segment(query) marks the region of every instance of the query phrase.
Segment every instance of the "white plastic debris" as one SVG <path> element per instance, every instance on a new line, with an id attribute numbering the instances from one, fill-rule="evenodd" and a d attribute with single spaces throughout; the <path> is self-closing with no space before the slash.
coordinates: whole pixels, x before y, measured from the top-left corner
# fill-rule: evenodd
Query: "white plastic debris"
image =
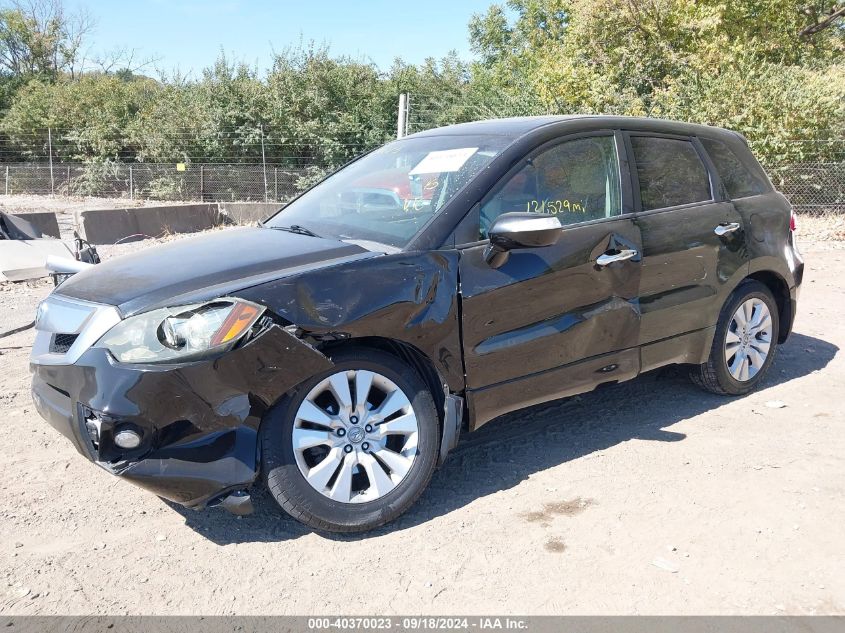
<path id="1" fill-rule="evenodd" d="M 778 400 L 770 400 L 765 403 L 766 407 L 774 409 L 779 409 L 784 408 L 788 405 L 782 401 Z"/>
<path id="2" fill-rule="evenodd" d="M 669 572 L 672 573 L 676 573 L 679 571 L 679 567 L 674 563 L 666 559 L 661 557 L 657 557 L 650 563 L 654 566 Z"/>

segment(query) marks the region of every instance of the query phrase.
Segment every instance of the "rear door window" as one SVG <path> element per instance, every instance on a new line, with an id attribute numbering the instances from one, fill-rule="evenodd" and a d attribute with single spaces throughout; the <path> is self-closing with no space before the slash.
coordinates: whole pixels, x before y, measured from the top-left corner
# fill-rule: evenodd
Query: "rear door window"
<path id="1" fill-rule="evenodd" d="M 730 198 L 735 199 L 765 193 L 767 189 L 766 185 L 747 168 L 727 145 L 717 140 L 701 138 L 701 141 L 715 166 L 721 181 Z"/>
<path id="2" fill-rule="evenodd" d="M 712 200 L 709 175 L 693 144 L 687 140 L 657 137 L 631 136 L 631 142 L 638 176 L 642 209 L 647 210 L 664 208 Z"/>

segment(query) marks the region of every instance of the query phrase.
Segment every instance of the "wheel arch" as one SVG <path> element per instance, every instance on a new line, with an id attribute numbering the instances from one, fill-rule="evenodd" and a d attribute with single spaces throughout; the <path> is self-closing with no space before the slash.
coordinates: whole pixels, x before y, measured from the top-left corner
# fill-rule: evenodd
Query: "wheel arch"
<path id="1" fill-rule="evenodd" d="M 451 450 L 457 446 L 458 439 L 468 420 L 467 408 L 463 393 L 456 393 L 450 387 L 447 380 L 438 370 L 434 362 L 420 349 L 406 342 L 385 337 L 365 336 L 324 343 L 318 349 L 328 355 L 333 349 L 353 347 L 361 349 L 375 349 L 391 355 L 404 364 L 414 370 L 423 381 L 434 399 L 437 416 L 440 447 L 438 465 L 442 464 Z"/>
<path id="2" fill-rule="evenodd" d="M 422 351 L 410 344 L 390 338 L 374 336 L 367 336 L 323 343 L 317 348 L 328 356 L 332 350 L 350 347 L 376 349 L 392 355 L 417 372 L 429 389 L 436 404 L 441 435 L 442 436 L 445 399 L 448 387 L 446 382 L 437 370 L 434 364 Z"/>
<path id="3" fill-rule="evenodd" d="M 438 418 L 438 431 L 441 444 L 441 464 L 447 454 L 456 444 L 458 435 L 467 418 L 466 407 L 462 394 L 453 393 L 444 377 L 440 373 L 431 359 L 418 348 L 408 343 L 385 337 L 366 336 L 333 341 L 328 341 L 317 344 L 313 348 L 328 357 L 333 350 L 344 348 L 373 349 L 388 353 L 416 372 L 421 378 L 433 397 Z M 292 394 L 298 388 L 298 384 L 289 391 L 283 394 L 267 407 L 259 426 L 259 437 L 263 437 L 260 431 L 269 415 L 287 407 Z M 447 430 L 447 414 L 454 420 L 456 429 L 449 428 L 449 437 L 443 437 Z M 258 449 L 260 461 L 261 442 L 259 438 Z M 447 397 L 453 402 L 447 404 Z"/>
<path id="4" fill-rule="evenodd" d="M 774 271 L 768 270 L 760 270 L 749 275 L 742 281 L 753 280 L 758 281 L 767 287 L 771 292 L 776 302 L 778 310 L 779 322 L 778 342 L 781 343 L 785 342 L 789 335 L 791 328 L 793 314 L 792 313 L 793 308 L 788 284 L 784 278 Z"/>

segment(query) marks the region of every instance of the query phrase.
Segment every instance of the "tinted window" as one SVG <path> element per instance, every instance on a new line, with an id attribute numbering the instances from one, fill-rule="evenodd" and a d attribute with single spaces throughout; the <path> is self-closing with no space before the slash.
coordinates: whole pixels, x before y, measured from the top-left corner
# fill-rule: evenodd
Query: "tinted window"
<path id="1" fill-rule="evenodd" d="M 767 189 L 764 183 L 747 169 L 729 147 L 720 141 L 702 138 L 701 141 L 714 164 L 721 180 L 730 198 L 740 198 L 764 193 Z"/>
<path id="2" fill-rule="evenodd" d="M 506 212 L 531 212 L 555 215 L 565 225 L 613 216 L 621 214 L 620 180 L 615 140 L 611 135 L 566 141 L 536 156 L 506 182 L 494 197 L 482 206 L 480 234 L 483 240 L 496 217 Z"/>
<path id="3" fill-rule="evenodd" d="M 711 200 L 709 177 L 705 167 L 691 142 L 683 140 L 637 136 L 632 136 L 631 140 L 637 169 L 643 210 L 655 209 Z"/>

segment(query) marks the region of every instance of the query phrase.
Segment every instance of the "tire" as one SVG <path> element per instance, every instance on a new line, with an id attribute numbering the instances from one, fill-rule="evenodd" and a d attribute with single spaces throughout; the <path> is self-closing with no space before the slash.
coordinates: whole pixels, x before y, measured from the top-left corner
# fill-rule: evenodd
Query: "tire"
<path id="1" fill-rule="evenodd" d="M 433 397 L 418 374 L 395 357 L 382 351 L 358 347 L 339 349 L 331 353 L 332 368 L 305 381 L 277 407 L 270 412 L 262 425 L 262 468 L 269 491 L 284 511 L 297 520 L 315 529 L 334 532 L 353 532 L 371 530 L 398 517 L 414 503 L 429 483 L 436 466 L 440 440 L 439 421 Z M 341 386 L 345 376 L 353 406 L 342 407 L 335 385 Z M 404 403 L 406 397 L 408 405 L 378 422 L 377 411 L 394 408 L 387 402 Z M 365 385 L 367 375 L 372 378 L 363 405 L 357 402 L 358 381 Z M 415 417 L 417 433 L 386 434 L 397 429 L 412 426 L 411 417 Z M 332 419 L 332 428 L 320 417 L 327 412 Z M 324 475 L 332 469 L 334 474 L 323 484 Z M 314 424 L 307 418 L 320 418 L 320 425 Z M 380 397 L 384 398 L 378 406 L 371 405 Z M 323 412 L 315 414 L 311 403 Z M 325 459 L 328 467 L 317 468 Z M 393 386 L 402 394 L 393 396 Z M 314 441 L 322 443 L 302 449 Z M 387 465 L 400 462 L 398 469 Z M 372 429 L 359 438 L 365 428 Z M 361 418 L 353 425 L 352 417 Z M 344 428 L 344 437 L 338 436 Z"/>
<path id="2" fill-rule="evenodd" d="M 694 368 L 690 375 L 694 383 L 706 391 L 721 395 L 743 395 L 753 390 L 762 381 L 773 361 L 776 353 L 779 328 L 779 314 L 776 302 L 770 290 L 762 283 L 751 280 L 741 283 L 733 293 L 722 309 L 707 362 Z M 749 302 L 762 302 L 768 310 L 770 323 L 760 329 L 768 329 L 768 351 L 763 362 L 755 366 L 749 364 L 746 371 L 738 362 L 742 356 L 733 356 L 728 350 L 728 337 L 731 333 L 731 346 L 737 345 L 733 339 L 739 340 L 739 354 L 747 348 L 749 357 L 756 351 L 758 355 L 765 335 L 763 331 L 751 336 L 751 326 L 743 347 L 742 324 L 734 321 L 738 310 Z"/>

